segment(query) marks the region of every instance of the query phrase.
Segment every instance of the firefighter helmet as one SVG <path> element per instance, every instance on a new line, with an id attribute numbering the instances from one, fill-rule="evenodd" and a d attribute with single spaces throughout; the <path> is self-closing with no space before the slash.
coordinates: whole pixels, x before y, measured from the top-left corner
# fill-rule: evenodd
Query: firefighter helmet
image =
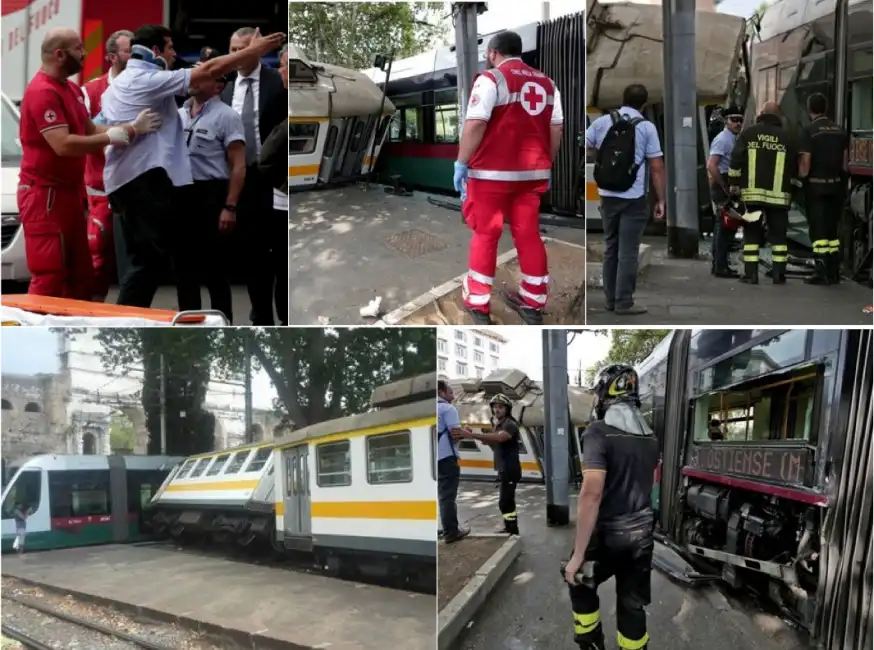
<path id="1" fill-rule="evenodd" d="M 639 406 L 638 375 L 633 367 L 623 364 L 613 364 L 599 371 L 593 391 L 596 399 L 596 408 L 601 419 L 607 406 L 620 402 L 630 402 Z"/>
<path id="2" fill-rule="evenodd" d="M 502 394 L 496 394 L 491 398 L 489 402 L 489 407 L 491 411 L 495 404 L 501 404 L 505 406 L 507 410 L 507 414 L 508 416 L 511 412 L 513 404 L 511 400 L 506 396 Z"/>

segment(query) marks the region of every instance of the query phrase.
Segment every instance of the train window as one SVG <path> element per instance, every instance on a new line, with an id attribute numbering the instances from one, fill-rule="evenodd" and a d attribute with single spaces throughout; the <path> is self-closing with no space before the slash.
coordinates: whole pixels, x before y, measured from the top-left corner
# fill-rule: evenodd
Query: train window
<path id="1" fill-rule="evenodd" d="M 783 91 L 792 83 L 796 70 L 796 64 L 782 66 L 779 70 L 778 77 L 778 85 L 777 83 L 778 90 Z"/>
<path id="2" fill-rule="evenodd" d="M 412 453 L 409 431 L 368 436 L 366 440 L 368 464 L 368 482 L 372 484 L 382 484 L 406 482 L 412 482 Z"/>
<path id="3" fill-rule="evenodd" d="M 698 375 L 698 392 L 703 393 L 759 376 L 802 361 L 805 357 L 808 330 L 789 330 L 702 370 Z"/>
<path id="4" fill-rule="evenodd" d="M 384 116 L 380 122 L 380 124 L 376 134 L 376 142 L 377 146 L 381 145 L 384 140 L 386 131 L 393 118 L 392 116 Z"/>
<path id="5" fill-rule="evenodd" d="M 214 463 L 211 465 L 206 474 L 206 476 L 213 476 L 219 474 L 221 470 L 228 458 L 229 458 L 230 454 L 222 454 L 217 456 Z"/>
<path id="6" fill-rule="evenodd" d="M 848 75 L 850 79 L 859 78 L 867 78 L 870 80 L 872 76 L 872 69 L 874 69 L 874 63 L 872 63 L 872 49 L 870 44 L 857 48 L 850 49 L 849 56 Z"/>
<path id="7" fill-rule="evenodd" d="M 872 89 L 874 89 L 874 79 L 870 77 L 850 82 L 850 131 L 854 133 L 861 131 L 867 131 L 870 138 L 870 132 L 874 127 L 874 109 L 872 109 Z M 863 156 L 851 154 L 850 158 L 867 164 L 871 164 L 870 145 L 868 145 L 868 154 Z"/>
<path id="8" fill-rule="evenodd" d="M 139 512 L 150 502 L 152 497 L 160 487 L 169 472 L 162 470 L 127 470 L 126 475 L 128 507 L 128 512 Z"/>
<path id="9" fill-rule="evenodd" d="M 437 427 L 433 425 L 431 429 L 432 445 L 432 476 L 436 481 L 437 475 L 437 466 L 438 446 L 438 442 Z"/>
<path id="10" fill-rule="evenodd" d="M 359 151 L 362 144 L 362 136 L 365 126 L 365 122 L 358 120 L 353 131 L 348 150 L 353 153 Z"/>
<path id="11" fill-rule="evenodd" d="M 181 479 L 185 478 L 190 471 L 196 462 L 196 458 L 187 460 L 174 478 L 177 479 Z"/>
<path id="12" fill-rule="evenodd" d="M 323 156 L 328 158 L 333 157 L 339 131 L 337 125 L 330 125 L 324 150 Z"/>
<path id="13" fill-rule="evenodd" d="M 420 109 L 410 107 L 402 109 L 402 130 L 398 139 L 406 141 L 422 141 L 422 131 L 420 127 Z"/>
<path id="14" fill-rule="evenodd" d="M 237 452 L 233 455 L 224 472 L 224 474 L 233 474 L 239 471 L 249 456 L 254 450 L 242 450 Z"/>
<path id="15" fill-rule="evenodd" d="M 768 101 L 776 101 L 776 66 L 770 68 L 761 70 L 757 80 L 756 96 L 761 102 Z"/>
<path id="16" fill-rule="evenodd" d="M 811 440 L 818 372 L 816 366 L 806 365 L 784 375 L 770 376 L 735 387 L 731 390 L 705 395 L 695 401 L 694 420 L 694 441 L 758 442 L 782 440 Z"/>
<path id="17" fill-rule="evenodd" d="M 200 458 L 195 466 L 191 471 L 188 477 L 189 479 L 193 479 L 199 477 L 203 472 L 205 470 L 211 459 L 210 457 L 203 457 L 205 458 Z"/>
<path id="18" fill-rule="evenodd" d="M 315 151 L 318 137 L 319 123 L 289 123 L 289 154 L 309 154 Z"/>
<path id="19" fill-rule="evenodd" d="M 466 451 L 479 452 L 480 450 L 475 440 L 471 439 L 462 439 L 457 441 L 457 446 L 460 451 Z"/>
<path id="20" fill-rule="evenodd" d="M 321 487 L 346 486 L 351 485 L 351 473 L 350 444 L 349 440 L 339 442 L 325 443 L 316 446 L 317 464 L 317 484 Z"/>
<path id="21" fill-rule="evenodd" d="M 435 142 L 439 144 L 455 144 L 459 142 L 459 113 L 457 105 L 453 104 L 439 105 L 435 106 Z"/>
<path id="22" fill-rule="evenodd" d="M 17 476 L 15 481 L 7 493 L 2 506 L 2 519 L 12 519 L 16 507 L 21 506 L 31 509 L 31 513 L 38 510 L 41 500 L 42 472 L 38 470 L 24 470 Z"/>
<path id="23" fill-rule="evenodd" d="M 264 447 L 259 448 L 246 467 L 244 472 L 254 472 L 262 470 L 265 465 L 272 454 L 272 447 Z"/>
<path id="24" fill-rule="evenodd" d="M 51 518 L 94 516 L 105 516 L 111 514 L 110 480 L 108 470 L 78 470 L 76 471 L 49 471 L 48 476 L 50 499 Z"/>

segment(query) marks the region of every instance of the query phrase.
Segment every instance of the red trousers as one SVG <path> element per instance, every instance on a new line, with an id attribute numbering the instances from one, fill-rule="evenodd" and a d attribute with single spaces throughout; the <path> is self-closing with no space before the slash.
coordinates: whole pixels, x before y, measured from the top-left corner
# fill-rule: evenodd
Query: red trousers
<path id="1" fill-rule="evenodd" d="M 496 271 L 498 243 L 502 234 L 505 221 L 509 222 L 510 230 L 515 246 L 522 275 L 518 294 L 525 304 L 536 309 L 543 309 L 546 304 L 549 279 L 546 252 L 539 230 L 539 212 L 541 195 L 547 188 L 547 181 L 528 181 L 516 182 L 469 179 L 467 183 L 467 196 L 462 207 L 465 221 L 473 231 L 469 255 L 469 271 L 463 282 L 463 297 L 467 307 L 488 313 L 491 293 Z"/>
<path id="2" fill-rule="evenodd" d="M 92 299 L 92 287 L 93 273 L 88 243 L 84 196 L 84 190 L 39 186 L 20 186 L 18 190 L 18 204 L 25 240 L 25 246 L 28 268 L 31 274 L 29 294 L 87 300 Z"/>
<path id="3" fill-rule="evenodd" d="M 94 274 L 93 289 L 95 296 L 106 297 L 111 283 L 115 276 L 115 261 L 113 231 L 113 219 L 107 196 L 98 196 L 88 195 L 89 212 L 87 226 L 87 234 Z"/>

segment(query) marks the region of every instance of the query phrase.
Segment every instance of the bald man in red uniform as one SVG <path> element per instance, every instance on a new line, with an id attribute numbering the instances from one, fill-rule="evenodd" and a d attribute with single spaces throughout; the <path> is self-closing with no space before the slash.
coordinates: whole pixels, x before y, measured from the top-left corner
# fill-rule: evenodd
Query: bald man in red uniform
<path id="1" fill-rule="evenodd" d="M 68 79 L 80 71 L 85 54 L 84 45 L 76 32 L 69 29 L 53 29 L 46 34 L 41 48 L 42 66 L 25 90 L 21 105 L 20 138 L 23 152 L 17 197 L 24 235 L 28 268 L 31 274 L 30 294 L 91 300 L 93 288 L 93 271 L 88 243 L 84 178 L 86 154 L 97 152 L 108 146 L 127 146 L 137 135 L 154 131 L 160 124 L 160 118 L 150 111 L 143 111 L 133 123 L 109 127 L 95 125 L 90 119 L 82 90 Z"/>

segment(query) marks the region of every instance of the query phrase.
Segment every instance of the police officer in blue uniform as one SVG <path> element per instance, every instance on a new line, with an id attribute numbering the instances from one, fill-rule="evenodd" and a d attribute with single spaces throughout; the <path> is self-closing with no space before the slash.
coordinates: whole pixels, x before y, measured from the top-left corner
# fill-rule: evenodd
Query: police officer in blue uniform
<path id="1" fill-rule="evenodd" d="M 222 312 L 232 322 L 232 299 L 227 271 L 229 264 L 229 236 L 236 226 L 236 207 L 246 176 L 245 136 L 241 117 L 218 97 L 228 81 L 226 76 L 200 82 L 189 89 L 190 97 L 179 110 L 191 164 L 193 183 L 182 188 L 182 216 L 179 221 L 187 246 L 178 247 L 177 269 L 179 277 L 177 289 L 180 310 L 201 309 L 201 286 L 205 285 L 209 292 L 211 308 Z M 221 55 L 215 48 L 206 47 L 201 51 L 200 64 Z"/>

